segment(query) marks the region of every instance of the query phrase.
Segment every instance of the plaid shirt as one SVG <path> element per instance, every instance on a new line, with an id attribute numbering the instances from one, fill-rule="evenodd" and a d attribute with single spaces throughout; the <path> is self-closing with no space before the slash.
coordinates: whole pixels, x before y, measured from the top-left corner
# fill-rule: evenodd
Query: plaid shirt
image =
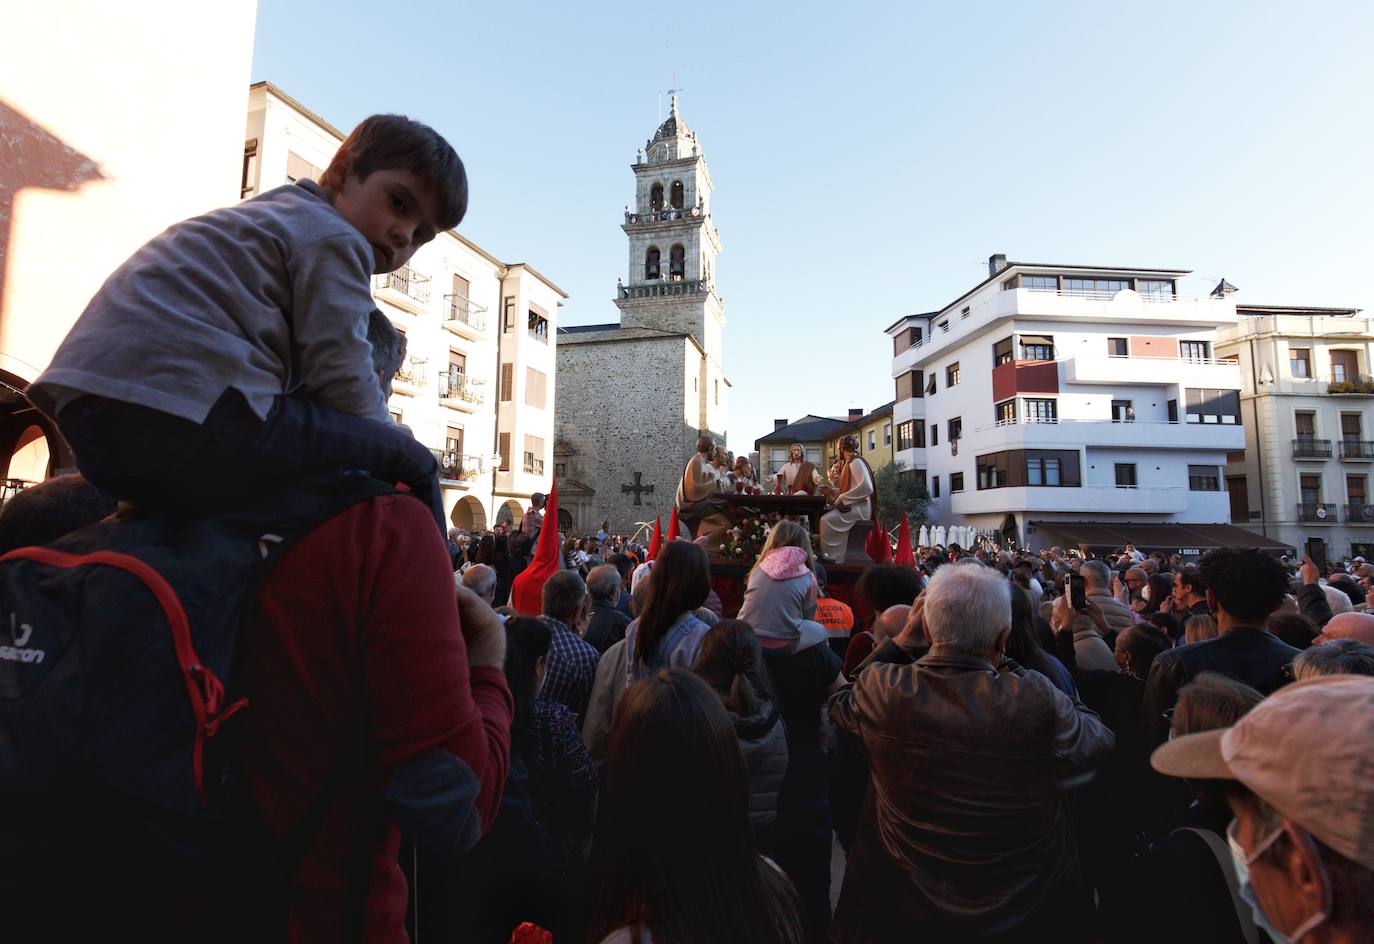
<path id="1" fill-rule="evenodd" d="M 599 655 L 596 649 L 573 632 L 565 623 L 548 616 L 542 616 L 542 620 L 550 627 L 552 634 L 545 675 L 539 695 L 545 699 L 563 704 L 576 714 L 579 722 L 585 717 Z"/>

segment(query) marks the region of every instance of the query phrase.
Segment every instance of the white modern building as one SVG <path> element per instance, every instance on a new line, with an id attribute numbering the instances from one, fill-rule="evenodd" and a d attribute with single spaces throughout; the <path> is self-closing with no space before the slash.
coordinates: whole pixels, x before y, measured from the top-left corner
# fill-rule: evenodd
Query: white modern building
<path id="1" fill-rule="evenodd" d="M 1226 524 L 1232 517 L 1223 474 L 1229 453 L 1244 449 L 1239 364 L 1215 355 L 1216 330 L 1237 323 L 1229 285 L 1206 298 L 1183 297 L 1177 287 L 1187 270 L 1018 263 L 996 254 L 989 261 L 989 277 L 941 309 L 900 319 L 886 330 L 894 341 L 896 461 L 924 481 L 933 500 L 929 516 L 938 524 L 972 526 L 1034 548 L 1056 545 L 1105 550 L 1132 541 L 1141 547 L 1193 555 L 1205 547 L 1236 542 L 1263 544 L 1263 539 Z"/>
<path id="2" fill-rule="evenodd" d="M 1241 405 L 1246 437 L 1244 453 L 1235 454 L 1225 470 L 1233 521 L 1317 556 L 1374 555 L 1374 499 L 1369 478 L 1374 467 L 1374 381 L 1370 377 L 1374 354 L 1374 320 L 1360 317 L 1357 309 L 1237 305 L 1238 321 L 1219 329 L 1216 344 L 1218 355 L 1238 359 L 1242 374 Z"/>
<path id="3" fill-rule="evenodd" d="M 504 521 L 519 521 L 532 493 L 548 491 L 552 481 L 551 457 L 555 384 L 556 314 L 566 293 L 525 263 L 505 264 L 455 231 L 445 231 L 417 251 L 407 267 L 374 278 L 373 293 L 379 308 L 407 338 L 408 357 L 394 383 L 390 409 L 439 458 L 445 507 L 453 524 L 466 529 L 482 529 Z M 303 177 L 317 179 L 342 141 L 343 133 L 268 82 L 251 85 L 240 196 L 244 199 Z"/>

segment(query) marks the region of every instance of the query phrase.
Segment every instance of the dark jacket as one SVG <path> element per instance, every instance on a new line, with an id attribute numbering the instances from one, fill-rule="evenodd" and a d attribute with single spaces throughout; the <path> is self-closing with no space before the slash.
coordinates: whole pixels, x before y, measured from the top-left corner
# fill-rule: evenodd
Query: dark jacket
<path id="1" fill-rule="evenodd" d="M 975 940 L 999 935 L 998 940 L 1037 940 L 1051 927 L 1060 929 L 1059 940 L 1075 940 L 1075 917 L 1082 911 L 1076 857 L 1060 792 L 1086 780 L 1113 748 L 1114 736 L 1096 715 L 1058 690 L 1045 676 L 1016 667 L 1001 672 L 985 659 L 938 646 L 911 665 L 877 664 L 862 670 L 853 685 L 832 696 L 830 714 L 837 727 L 861 737 L 871 762 L 872 782 L 844 880 L 831 937 L 836 942 L 887 941 L 893 928 L 920 929 L 922 941 Z"/>
<path id="2" fill-rule="evenodd" d="M 1174 648 L 1156 657 L 1150 669 L 1143 705 L 1144 722 L 1151 733 L 1151 744 L 1158 744 L 1166 739 L 1169 726 L 1162 714 L 1176 705 L 1179 689 L 1202 672 L 1217 672 L 1231 676 L 1268 695 L 1290 681 L 1284 674 L 1284 666 L 1293 661 L 1300 652 L 1261 628 L 1236 625 L 1219 637 Z"/>
<path id="3" fill-rule="evenodd" d="M 1301 586 L 1297 594 L 1297 599 L 1301 613 L 1313 620 L 1319 630 L 1325 626 L 1333 616 L 1330 604 L 1321 586 L 1316 584 Z"/>
<path id="4" fill-rule="evenodd" d="M 626 626 L 631 622 L 631 618 L 625 614 L 614 605 L 600 600 L 594 600 L 591 616 L 583 638 L 602 654 L 612 645 L 624 638 Z"/>
<path id="5" fill-rule="evenodd" d="M 780 793 L 788 767 L 788 751 L 785 726 L 782 722 L 780 713 L 770 701 L 765 703 L 757 713 L 747 717 L 731 714 L 737 737 L 749 775 L 749 815 L 758 845 L 762 850 L 771 851 L 776 834 Z"/>

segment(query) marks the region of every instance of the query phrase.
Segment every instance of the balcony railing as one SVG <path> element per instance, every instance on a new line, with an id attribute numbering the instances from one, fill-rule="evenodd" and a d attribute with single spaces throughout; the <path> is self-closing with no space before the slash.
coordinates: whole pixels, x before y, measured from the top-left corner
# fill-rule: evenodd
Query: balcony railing
<path id="1" fill-rule="evenodd" d="M 484 469 L 484 458 L 480 456 L 449 451 L 432 450 L 439 465 L 439 478 L 444 481 L 457 482 L 470 482 L 480 477 Z"/>
<path id="2" fill-rule="evenodd" d="M 440 375 L 439 396 L 441 400 L 461 400 L 468 403 L 481 405 L 485 398 L 485 379 L 475 379 L 462 372 L 452 370 Z"/>
<path id="3" fill-rule="evenodd" d="M 1366 523 L 1374 523 L 1374 505 L 1359 503 L 1354 504 L 1349 504 L 1345 506 L 1345 513 L 1347 522 Z"/>
<path id="4" fill-rule="evenodd" d="M 528 452 L 524 454 L 524 472 L 539 475 L 543 475 L 545 465 L 544 460 L 535 458 L 533 453 Z"/>
<path id="5" fill-rule="evenodd" d="M 911 345 L 907 351 L 928 347 L 939 343 L 944 334 L 948 333 L 951 319 L 962 327 L 967 323 L 973 325 L 998 318 L 1005 314 L 1005 307 L 1000 300 L 997 293 L 974 305 L 969 315 L 956 317 L 951 313 L 942 313 L 944 322 L 938 331 L 933 330 L 930 334 Z M 1072 298 L 1081 301 L 1111 302 L 1118 293 L 1043 290 L 1021 287 L 1018 291 L 1024 291 L 1034 295 L 1046 295 Z M 1140 297 L 1147 302 L 1192 304 L 1215 301 L 1215 299 L 1192 296 L 1141 293 Z"/>
<path id="6" fill-rule="evenodd" d="M 1298 503 L 1298 520 L 1302 522 L 1333 523 L 1337 521 L 1336 504 L 1310 503 Z"/>
<path id="7" fill-rule="evenodd" d="M 427 380 L 426 359 L 409 359 L 396 372 L 393 383 L 405 385 L 415 388 L 421 388 L 425 386 Z"/>
<path id="8" fill-rule="evenodd" d="M 699 294 L 710 291 L 709 285 L 705 279 L 686 280 L 672 275 L 668 280 L 650 284 L 634 286 L 619 285 L 619 298 L 626 299 Z"/>
<path id="9" fill-rule="evenodd" d="M 446 304 L 445 315 L 445 321 L 452 323 L 459 323 L 465 325 L 478 333 L 483 333 L 486 327 L 485 312 L 485 307 L 476 304 L 464 296 L 456 293 L 443 296 Z"/>
<path id="10" fill-rule="evenodd" d="M 1328 382 L 1327 393 L 1334 395 L 1374 395 L 1374 378 L 1366 375 L 1345 376 L 1341 380 L 1333 379 Z"/>
<path id="11" fill-rule="evenodd" d="M 1139 361 L 1159 363 L 1183 363 L 1212 366 L 1237 366 L 1238 362 L 1233 359 L 1225 359 L 1210 357 L 1197 357 L 1184 355 L 1170 356 L 1114 355 L 1107 355 L 1108 361 Z"/>
<path id="12" fill-rule="evenodd" d="M 1344 439 L 1339 441 L 1340 453 L 1340 458 L 1344 460 L 1369 461 L 1374 461 L 1374 442 L 1351 439 Z"/>
<path id="13" fill-rule="evenodd" d="M 393 290 L 419 303 L 428 303 L 431 296 L 431 278 L 416 271 L 407 266 L 403 266 L 393 272 L 377 275 L 373 281 L 376 288 Z"/>
<path id="14" fill-rule="evenodd" d="M 666 207 L 644 213 L 625 212 L 625 223 L 630 224 L 671 221 L 698 218 L 705 214 L 704 205 L 700 204 L 690 208 L 676 208 Z"/>
<path id="15" fill-rule="evenodd" d="M 1293 440 L 1293 458 L 1298 459 L 1328 459 L 1332 457 L 1332 444 L 1330 440 L 1302 437 Z"/>

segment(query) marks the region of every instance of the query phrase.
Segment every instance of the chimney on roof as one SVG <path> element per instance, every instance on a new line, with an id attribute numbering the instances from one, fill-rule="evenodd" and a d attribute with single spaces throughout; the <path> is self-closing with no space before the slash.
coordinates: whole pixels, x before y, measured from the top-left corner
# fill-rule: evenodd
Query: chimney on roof
<path id="1" fill-rule="evenodd" d="M 1006 254 L 999 253 L 990 256 L 988 262 L 989 279 L 995 276 L 1000 272 L 1009 267 Z"/>
<path id="2" fill-rule="evenodd" d="M 785 427 L 788 425 L 788 421 L 785 417 L 780 419 L 775 418 L 774 423 L 774 431 Z"/>
<path id="3" fill-rule="evenodd" d="M 848 413 L 848 421 L 853 422 L 861 418 L 865 414 L 862 408 L 850 407 Z"/>

